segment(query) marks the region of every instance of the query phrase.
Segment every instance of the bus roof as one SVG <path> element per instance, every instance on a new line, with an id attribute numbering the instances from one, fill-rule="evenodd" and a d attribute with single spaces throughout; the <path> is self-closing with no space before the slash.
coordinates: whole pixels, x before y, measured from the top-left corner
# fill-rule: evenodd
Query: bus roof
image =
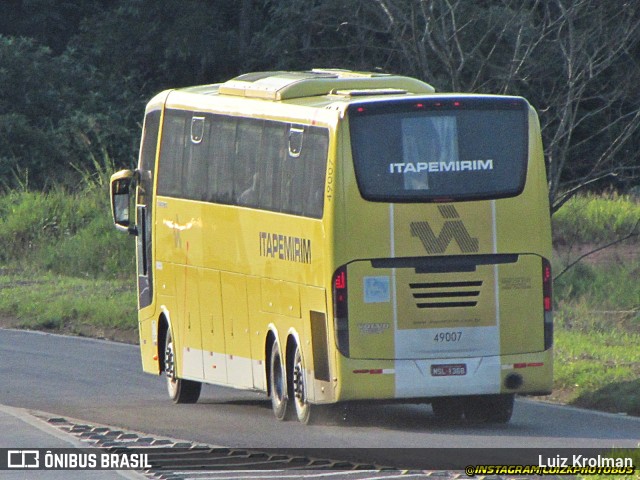
<path id="1" fill-rule="evenodd" d="M 431 94 L 436 91 L 431 85 L 413 78 L 381 73 L 363 72 L 335 69 L 314 69 L 309 71 L 295 72 L 280 71 L 270 72 L 259 72 L 244 74 L 221 84 L 189 88 L 184 90 L 191 93 L 210 94 L 261 99 L 275 101 L 279 101 L 329 95 L 348 96 L 354 96 L 394 94 Z"/>

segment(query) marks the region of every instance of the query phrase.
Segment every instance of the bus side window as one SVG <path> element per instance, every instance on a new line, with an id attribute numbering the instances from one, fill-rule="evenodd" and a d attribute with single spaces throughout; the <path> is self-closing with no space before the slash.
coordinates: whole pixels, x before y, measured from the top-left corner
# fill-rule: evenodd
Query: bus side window
<path id="1" fill-rule="evenodd" d="M 170 111 L 165 114 L 159 164 L 158 189 L 158 194 L 176 197 L 182 197 L 184 155 L 185 153 L 185 133 L 187 130 L 187 125 L 190 121 L 183 112 Z"/>
<path id="2" fill-rule="evenodd" d="M 287 213 L 297 214 L 301 214 L 304 208 L 303 204 L 304 200 L 303 192 L 304 178 L 304 164 L 303 145 L 306 134 L 304 127 L 290 126 L 287 137 L 288 147 L 288 151 L 284 161 L 282 190 L 283 192 L 283 211 Z"/>
<path id="3" fill-rule="evenodd" d="M 310 217 L 321 218 L 323 213 L 325 180 L 328 149 L 328 137 L 324 130 L 311 128 L 307 135 L 306 144 L 304 152 L 304 162 L 305 171 L 303 179 L 304 185 L 304 209 L 303 214 Z"/>
<path id="4" fill-rule="evenodd" d="M 213 201 L 225 204 L 233 204 L 234 175 L 234 164 L 237 160 L 236 149 L 236 131 L 237 119 L 230 117 L 220 117 L 211 133 L 212 139 L 211 161 L 215 165 L 210 170 L 210 185 L 214 185 L 211 196 Z"/>
<path id="5" fill-rule="evenodd" d="M 285 148 L 283 131 L 285 127 L 279 123 L 271 121 L 266 121 L 264 125 L 262 140 L 262 156 L 257 168 L 259 179 L 261 183 L 260 188 L 258 202 L 261 208 L 273 211 L 279 211 L 281 202 L 280 203 L 283 152 Z"/>
<path id="6" fill-rule="evenodd" d="M 208 182 L 208 152 L 209 136 L 208 131 L 211 127 L 211 122 L 203 116 L 193 116 L 191 122 L 190 141 L 185 143 L 185 159 L 183 185 L 183 197 L 196 200 L 205 200 L 207 196 Z"/>
<path id="7" fill-rule="evenodd" d="M 234 172 L 234 192 L 237 205 L 254 207 L 258 205 L 258 197 L 259 179 L 256 173 L 257 164 L 260 158 L 263 133 L 263 120 L 243 119 L 238 123 L 237 142 L 237 150 L 238 154 Z"/>

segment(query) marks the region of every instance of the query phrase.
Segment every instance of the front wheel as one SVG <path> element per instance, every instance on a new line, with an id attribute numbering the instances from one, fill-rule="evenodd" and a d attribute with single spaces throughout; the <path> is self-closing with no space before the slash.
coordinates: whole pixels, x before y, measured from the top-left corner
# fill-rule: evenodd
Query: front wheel
<path id="1" fill-rule="evenodd" d="M 175 352 L 170 329 L 168 328 L 165 341 L 164 369 L 167 380 L 167 387 L 170 398 L 177 404 L 184 403 L 196 403 L 201 393 L 201 384 L 202 383 L 178 378 L 175 363 Z"/>

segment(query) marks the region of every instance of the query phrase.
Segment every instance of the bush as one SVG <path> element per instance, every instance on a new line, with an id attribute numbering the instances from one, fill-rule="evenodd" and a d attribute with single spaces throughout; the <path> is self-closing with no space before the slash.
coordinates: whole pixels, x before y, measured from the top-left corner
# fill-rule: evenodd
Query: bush
<path id="1" fill-rule="evenodd" d="M 588 309 L 599 311 L 619 311 L 640 309 L 640 266 L 637 262 L 633 263 L 602 266 L 595 266 L 582 262 L 577 264 L 554 283 L 554 293 L 557 303 L 585 303 Z"/>
<path id="2" fill-rule="evenodd" d="M 66 275 L 99 278 L 114 278 L 133 275 L 135 249 L 131 238 L 116 231 L 113 227 L 110 216 L 108 194 L 105 188 L 88 184 L 81 192 L 69 193 L 60 188 L 46 193 L 22 191 L 14 191 L 0 198 L 0 243 L 5 246 L 0 252 L 0 261 L 9 264 L 26 265 Z"/>
<path id="3" fill-rule="evenodd" d="M 554 235 L 554 244 L 559 245 L 584 244 L 603 244 L 628 235 L 632 232 L 640 235 L 640 201 L 629 196 L 621 196 L 614 194 L 607 196 L 597 196 L 592 195 L 576 196 L 568 202 L 553 216 L 552 220 Z"/>

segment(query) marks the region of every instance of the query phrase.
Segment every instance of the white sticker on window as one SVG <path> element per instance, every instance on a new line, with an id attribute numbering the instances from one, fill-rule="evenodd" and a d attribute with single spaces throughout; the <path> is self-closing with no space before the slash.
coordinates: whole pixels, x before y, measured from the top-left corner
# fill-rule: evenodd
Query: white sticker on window
<path id="1" fill-rule="evenodd" d="M 381 303 L 390 301 L 390 278 L 387 276 L 377 276 L 373 277 L 363 277 L 364 303 Z"/>

